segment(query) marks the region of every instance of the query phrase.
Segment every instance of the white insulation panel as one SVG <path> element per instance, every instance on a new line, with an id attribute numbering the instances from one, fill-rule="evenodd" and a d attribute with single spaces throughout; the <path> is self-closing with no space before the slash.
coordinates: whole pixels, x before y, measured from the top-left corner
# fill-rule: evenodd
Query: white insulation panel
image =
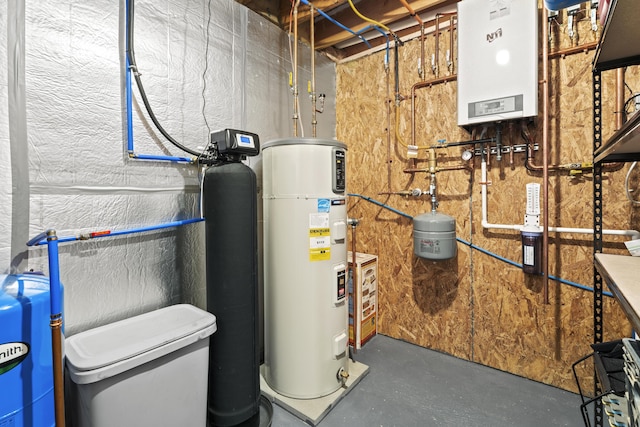
<path id="1" fill-rule="evenodd" d="M 91 231 L 122 230 L 200 217 L 200 172 L 196 166 L 166 162 L 130 160 L 127 155 L 127 125 L 125 111 L 125 2 L 69 0 L 9 0 L 0 4 L 0 55 L 7 59 L 7 46 L 18 46 L 14 53 L 24 64 L 24 73 L 13 76 L 8 64 L 0 66 L 0 230 L 9 238 L 0 241 L 0 272 L 18 273 L 28 269 L 49 273 L 46 247 L 27 248 L 23 243 L 44 230 L 54 229 L 61 238 Z M 144 87 L 157 118 L 171 136 L 195 151 L 205 145 L 210 131 L 226 128 L 244 129 L 258 134 L 262 142 L 292 135 L 292 98 L 287 79 L 291 66 L 287 33 L 232 0 L 139 0 L 135 2 L 135 54 Z M 204 222 L 181 227 L 120 237 L 111 237 L 60 244 L 60 272 L 65 291 L 65 331 L 67 335 L 182 301 L 205 308 Z M 133 127 L 134 151 L 139 154 L 182 156 L 187 155 L 164 140 L 150 121 L 133 82 Z M 318 117 L 318 137 L 335 137 L 335 66 L 328 58 L 316 54 L 317 91 L 328 94 L 324 114 Z M 300 102 L 304 131 L 310 134 L 311 113 L 305 86 L 310 76 L 310 49 L 300 44 Z M 24 106 L 14 108 L 10 98 L 16 95 Z M 260 157 L 248 161 L 253 168 L 260 168 Z M 16 25 L 16 35 L 6 29 Z M 26 170 L 16 177 L 14 170 Z"/>
<path id="2" fill-rule="evenodd" d="M 0 65 L 0 235 L 4 237 L 0 241 L 0 271 L 9 267 L 11 258 L 11 248 L 10 244 L 11 228 L 11 158 L 10 153 L 8 83 L 8 67 Z M 8 15 L 9 1 L 0 2 L 0 64 L 7 64 L 8 54 L 7 50 L 8 38 Z"/>

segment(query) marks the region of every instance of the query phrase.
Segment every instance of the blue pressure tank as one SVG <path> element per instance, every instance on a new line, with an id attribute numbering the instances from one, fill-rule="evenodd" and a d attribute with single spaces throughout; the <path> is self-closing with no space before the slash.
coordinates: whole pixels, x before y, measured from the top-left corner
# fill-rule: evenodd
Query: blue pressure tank
<path id="1" fill-rule="evenodd" d="M 548 10 L 557 11 L 573 6 L 582 2 L 579 0 L 545 0 L 544 2 L 545 6 Z"/>
<path id="2" fill-rule="evenodd" d="M 23 427 L 55 427 L 51 334 L 49 326 L 50 311 L 49 278 L 36 274 L 0 275 L 0 349 L 0 388 L 2 396 L 0 400 L 0 426 Z"/>

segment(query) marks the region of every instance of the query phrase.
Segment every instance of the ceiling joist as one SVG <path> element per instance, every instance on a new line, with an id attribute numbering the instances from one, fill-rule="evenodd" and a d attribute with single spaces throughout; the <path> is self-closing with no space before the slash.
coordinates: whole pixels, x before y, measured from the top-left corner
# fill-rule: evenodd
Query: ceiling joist
<path id="1" fill-rule="evenodd" d="M 356 38 L 352 33 L 343 29 L 316 12 L 314 16 L 315 28 L 315 47 L 319 50 L 331 50 L 335 56 L 342 57 L 351 56 L 354 52 L 366 50 L 367 46 Z M 354 0 L 355 6 L 362 15 L 391 28 L 401 21 L 413 20 L 412 15 L 400 0 Z M 372 25 L 355 14 L 347 0 L 314 0 L 310 1 L 316 9 L 320 9 L 334 20 L 356 33 Z M 292 0 L 237 0 L 238 2 L 259 13 L 286 30 L 290 29 L 290 20 L 292 9 Z M 419 15 L 423 15 L 435 10 L 456 4 L 458 0 L 407 0 L 411 8 Z M 310 6 L 300 3 L 298 7 L 298 34 L 301 39 L 309 42 L 310 36 Z M 350 40 L 354 41 L 343 51 L 338 45 Z M 356 48 L 352 44 L 361 44 Z"/>

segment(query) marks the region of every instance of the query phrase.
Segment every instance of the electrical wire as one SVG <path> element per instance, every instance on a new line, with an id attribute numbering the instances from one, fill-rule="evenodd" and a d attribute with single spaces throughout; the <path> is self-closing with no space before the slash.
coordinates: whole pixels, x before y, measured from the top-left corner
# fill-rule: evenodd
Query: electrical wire
<path id="1" fill-rule="evenodd" d="M 211 20 L 211 1 L 213 0 L 208 0 L 208 15 L 206 29 L 205 57 L 205 64 L 204 69 L 202 75 L 203 84 L 202 93 L 203 102 L 202 109 L 202 113 L 204 120 L 206 126 L 209 134 L 211 133 L 211 129 L 208 122 L 205 112 L 206 106 L 206 98 L 205 94 L 206 90 L 206 75 L 208 71 L 208 56 L 210 44 L 210 36 L 209 31 Z"/>
<path id="2" fill-rule="evenodd" d="M 149 117 L 152 121 L 160 133 L 172 144 L 183 151 L 195 156 L 201 156 L 200 152 L 191 149 L 181 144 L 168 134 L 168 133 L 162 126 L 153 112 L 142 83 L 135 58 L 134 47 L 134 4 L 135 0 L 129 0 L 127 13 L 128 29 L 128 38 L 127 42 L 129 65 L 130 69 L 133 73 L 139 91 Z"/>
<path id="3" fill-rule="evenodd" d="M 640 104 L 640 93 L 635 93 L 625 101 L 623 109 L 625 116 L 625 120 L 629 113 L 629 111 L 628 111 L 630 104 L 631 106 L 634 101 L 636 105 Z"/>

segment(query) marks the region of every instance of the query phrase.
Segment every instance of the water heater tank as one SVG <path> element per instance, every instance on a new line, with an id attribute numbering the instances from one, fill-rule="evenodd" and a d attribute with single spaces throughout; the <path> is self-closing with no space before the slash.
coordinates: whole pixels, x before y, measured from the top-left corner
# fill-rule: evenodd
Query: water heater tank
<path id="1" fill-rule="evenodd" d="M 445 260 L 455 257 L 457 253 L 457 249 L 455 227 L 455 219 L 447 215 L 435 212 L 430 212 L 413 217 L 414 252 L 416 256 L 432 260 Z"/>
<path id="2" fill-rule="evenodd" d="M 310 138 L 273 140 L 263 145 L 264 283 L 265 349 L 264 376 L 270 387 L 281 395 L 301 399 L 317 398 L 331 393 L 341 388 L 347 366 L 348 323 L 346 277 L 347 255 L 346 243 L 347 225 L 345 183 L 346 145 L 339 141 Z"/>

